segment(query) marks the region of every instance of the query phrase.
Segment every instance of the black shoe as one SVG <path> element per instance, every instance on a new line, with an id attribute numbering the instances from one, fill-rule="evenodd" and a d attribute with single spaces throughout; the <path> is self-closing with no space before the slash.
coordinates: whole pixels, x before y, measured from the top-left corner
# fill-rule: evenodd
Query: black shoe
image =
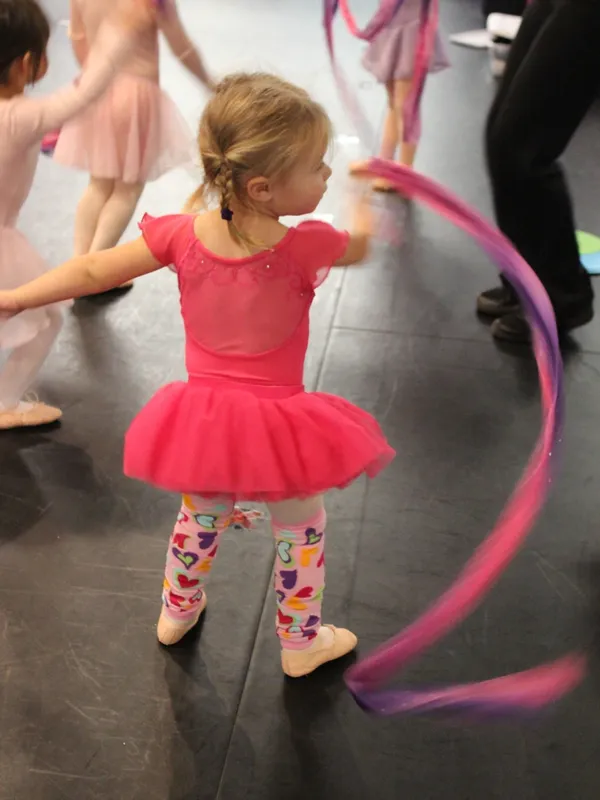
<path id="1" fill-rule="evenodd" d="M 503 315 L 515 313 L 519 310 L 519 303 L 515 292 L 509 287 L 503 285 L 498 287 L 485 291 L 478 296 L 477 301 L 477 310 L 480 314 L 494 318 L 505 316 Z"/>
<path id="2" fill-rule="evenodd" d="M 495 320 L 491 328 L 492 335 L 499 340 L 519 344 L 529 344 L 531 340 L 531 332 L 529 324 L 521 312 L 506 315 Z M 576 328 L 583 326 L 592 320 L 594 313 L 592 304 L 587 304 L 557 319 L 559 334 L 564 334 Z"/>
<path id="3" fill-rule="evenodd" d="M 531 341 L 531 330 L 529 324 L 521 312 L 517 312 L 508 314 L 496 319 L 491 326 L 491 332 L 493 337 L 498 340 L 508 342 L 519 344 L 529 344 Z"/>

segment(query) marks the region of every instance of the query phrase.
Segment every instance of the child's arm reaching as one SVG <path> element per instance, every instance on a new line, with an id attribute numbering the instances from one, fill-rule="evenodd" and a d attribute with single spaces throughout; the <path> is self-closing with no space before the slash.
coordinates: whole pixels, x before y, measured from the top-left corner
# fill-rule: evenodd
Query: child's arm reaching
<path id="1" fill-rule="evenodd" d="M 347 266 L 363 262 L 368 256 L 370 242 L 374 228 L 374 218 L 369 193 L 361 192 L 353 212 L 353 222 L 346 250 L 343 256 L 335 262 L 334 266 L 339 267 Z"/>
<path id="2" fill-rule="evenodd" d="M 193 75 L 210 90 L 214 89 L 215 84 L 208 72 L 197 48 L 186 33 L 178 13 L 175 0 L 165 0 L 161 3 L 162 9 L 158 17 L 158 25 L 166 39 L 172 52 L 189 72 Z"/>
<path id="3" fill-rule="evenodd" d="M 60 127 L 101 95 L 129 53 L 132 40 L 137 33 L 155 24 L 155 0 L 122 0 L 114 20 L 104 25 L 90 54 L 78 84 L 43 98 L 21 98 L 11 104 L 10 123 L 15 133 L 24 139 L 34 141 L 41 138 L 47 133 Z"/>
<path id="4" fill-rule="evenodd" d="M 129 281 L 163 267 L 152 254 L 142 237 L 134 241 L 112 249 L 89 254 L 75 258 L 48 272 L 31 282 L 11 291 L 0 291 L 0 315 L 13 315 L 27 309 L 34 308 L 73 298 L 101 293 L 119 286 Z"/>

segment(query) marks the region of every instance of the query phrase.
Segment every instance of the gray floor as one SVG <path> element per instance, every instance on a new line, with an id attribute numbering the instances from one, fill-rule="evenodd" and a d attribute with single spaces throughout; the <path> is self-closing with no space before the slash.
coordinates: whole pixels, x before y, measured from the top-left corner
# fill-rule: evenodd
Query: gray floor
<path id="1" fill-rule="evenodd" d="M 116 301 L 79 302 L 41 378 L 39 393 L 65 408 L 64 423 L 53 431 L 6 434 L 0 440 L 0 800 L 222 800 L 302 798 L 452 800 L 595 800 L 600 794 L 599 727 L 596 669 L 583 687 L 536 722 L 473 727 L 402 718 L 383 721 L 363 715 L 345 691 L 340 667 L 327 668 L 305 682 L 285 682 L 280 673 L 270 583 L 272 552 L 268 532 L 228 536 L 211 580 L 211 605 L 199 635 L 167 653 L 154 638 L 165 546 L 178 500 L 126 480 L 121 473 L 122 437 L 132 416 L 158 386 L 184 374 L 175 282 L 167 272 L 140 281 L 132 292 Z M 495 281 L 495 271 L 461 233 L 419 207 L 408 213 L 403 246 L 380 245 L 370 267 L 330 278 L 316 304 L 308 373 L 308 385 L 345 396 L 377 415 L 399 456 L 383 477 L 330 498 L 327 618 L 354 628 L 365 652 L 407 624 L 446 587 L 493 523 L 526 460 L 540 421 L 535 366 L 525 351 L 501 352 L 472 312 L 475 294 Z M 600 361 L 600 320 L 580 332 L 565 364 L 568 410 L 562 468 L 549 504 L 530 542 L 481 609 L 408 672 L 411 680 L 430 682 L 479 679 L 533 666 L 579 646 L 591 644 L 593 667 L 597 604 Z M 273 69 L 309 88 L 331 111 L 339 137 L 332 157 L 336 176 L 321 212 L 340 222 L 345 165 L 358 152 L 330 76 L 321 30 L 319 0 L 180 1 L 182 14 L 215 70 Z M 489 215 L 489 196 L 481 156 L 481 128 L 493 88 L 484 53 L 452 48 L 453 70 L 430 80 L 425 103 L 425 135 L 417 166 Z M 69 255 L 75 201 L 85 179 L 43 160 L 21 226 L 54 264 Z M 583 125 L 567 157 L 581 226 L 599 233 L 600 117 L 597 109 Z M 360 46 L 341 33 L 338 52 L 375 125 L 382 119 L 383 93 L 358 67 Z M 194 185 L 193 176 L 175 172 L 146 190 L 140 209 L 156 214 L 176 210 Z M 203 102 L 193 82 L 166 55 L 164 84 L 193 123 Z M 72 78 L 74 68 L 63 28 L 57 28 L 52 45 L 52 69 L 44 90 Z M 444 22 L 447 32 L 479 27 L 478 2 L 444 0 Z M 66 0 L 48 0 L 56 20 L 66 13 Z M 402 219 L 403 207 L 390 202 L 391 219 Z M 372 1 L 351 4 L 365 15 Z"/>

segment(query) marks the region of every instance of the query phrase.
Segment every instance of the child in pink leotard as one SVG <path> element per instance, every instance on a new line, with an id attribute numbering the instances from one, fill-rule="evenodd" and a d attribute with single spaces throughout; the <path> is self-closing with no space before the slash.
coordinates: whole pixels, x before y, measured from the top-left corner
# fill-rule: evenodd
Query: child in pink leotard
<path id="1" fill-rule="evenodd" d="M 303 370 L 309 331 L 309 312 L 316 290 L 332 268 L 357 263 L 365 258 L 371 231 L 370 211 L 364 200 L 358 207 L 352 235 L 315 220 L 287 229 L 278 217 L 312 213 L 324 195 L 331 172 L 324 160 L 331 128 L 325 112 L 302 90 L 273 76 L 240 74 L 219 83 L 201 121 L 199 141 L 206 182 L 193 199 L 194 206 L 207 195 L 216 198 L 219 208 L 199 214 L 180 214 L 141 221 L 142 237 L 128 245 L 75 259 L 24 288 L 0 294 L 0 312 L 8 313 L 107 289 L 170 264 L 178 276 L 186 338 L 187 382 L 167 384 L 141 412 L 126 435 L 125 471 L 130 476 L 185 495 L 168 548 L 158 639 L 165 645 L 178 641 L 195 625 L 207 604 L 204 586 L 224 530 L 229 526 L 236 498 L 269 503 L 276 553 L 277 633 L 281 642 L 283 670 L 290 676 L 301 676 L 355 648 L 357 639 L 350 631 L 320 624 L 325 572 L 325 515 L 323 497 L 327 490 L 346 486 L 361 474 L 376 475 L 394 456 L 373 417 L 339 397 L 304 391 Z"/>
<path id="2" fill-rule="evenodd" d="M 117 244 L 130 221 L 146 182 L 154 180 L 170 169 L 193 161 L 193 138 L 172 100 L 159 87 L 159 32 L 163 33 L 172 50 L 186 68 L 209 89 L 213 85 L 197 49 L 187 35 L 180 21 L 175 0 L 162 0 L 155 25 L 137 40 L 136 49 L 105 95 L 86 112 L 67 124 L 60 133 L 53 157 L 61 164 L 84 170 L 90 174 L 90 182 L 79 203 L 75 223 L 74 256 L 105 249 Z M 71 0 L 70 34 L 75 54 L 80 64 L 85 63 L 89 47 L 93 45 L 104 20 L 119 0 Z"/>
<path id="3" fill-rule="evenodd" d="M 44 98 L 31 98 L 23 94 L 27 84 L 37 83 L 47 70 L 46 48 L 50 31 L 48 21 L 36 0 L 0 0 L 0 186 L 0 289 L 12 289 L 48 270 L 44 261 L 15 226 L 22 206 L 31 188 L 43 136 L 81 111 L 105 90 L 130 49 L 131 34 L 144 30 L 153 23 L 153 16 L 142 2 L 126 4 L 114 21 L 103 28 L 78 86 L 66 89 Z M 60 410 L 39 402 L 23 403 L 23 398 L 48 354 L 62 324 L 60 303 L 24 312 L 8 322 L 0 323 L 0 350 L 11 350 L 0 371 L 0 429 L 46 424 L 57 420 L 61 415 Z"/>

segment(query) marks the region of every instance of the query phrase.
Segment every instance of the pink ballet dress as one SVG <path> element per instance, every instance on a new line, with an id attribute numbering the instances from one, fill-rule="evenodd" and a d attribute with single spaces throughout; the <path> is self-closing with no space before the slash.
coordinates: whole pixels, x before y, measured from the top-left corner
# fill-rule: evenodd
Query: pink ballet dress
<path id="1" fill-rule="evenodd" d="M 376 77 L 379 82 L 384 83 L 394 80 L 410 80 L 413 76 L 419 37 L 420 18 L 422 5 L 422 0 L 404 0 L 389 25 L 384 28 L 368 46 L 363 58 L 363 66 Z M 449 61 L 441 38 L 437 32 L 430 67 L 430 72 L 438 72 L 450 66 Z"/>
<path id="2" fill-rule="evenodd" d="M 154 180 L 173 168 L 193 163 L 193 136 L 172 100 L 159 86 L 159 64 L 158 27 L 138 37 L 134 52 L 102 98 L 81 115 L 62 128 L 54 152 L 54 159 L 63 165 L 85 171 L 97 178 L 118 180 L 128 183 L 143 183 Z M 72 0 L 72 9 L 70 34 L 73 39 L 84 40 L 88 46 L 92 46 L 104 20 L 119 0 Z M 163 13 L 178 20 L 173 0 L 167 0 Z"/>
<path id="3" fill-rule="evenodd" d="M 39 158 L 41 141 L 47 133 L 60 126 L 83 109 L 105 90 L 126 54 L 128 42 L 120 33 L 105 25 L 78 85 L 63 90 L 46 97 L 31 97 L 19 95 L 7 100 L 0 100 L 0 246 L 0 290 L 11 290 L 35 279 L 48 270 L 49 266 L 21 232 L 16 227 L 19 213 L 30 191 Z M 29 341 L 49 325 L 50 318 L 45 307 L 25 311 L 7 320 L 0 320 L 0 348 L 12 349 Z M 55 305 L 69 306 L 70 302 Z"/>
<path id="4" fill-rule="evenodd" d="M 187 382 L 171 383 L 160 390 L 134 420 L 126 436 L 124 467 L 127 475 L 170 491 L 207 496 L 228 494 L 242 500 L 270 501 L 306 497 L 347 485 L 362 474 L 375 475 L 395 457 L 374 418 L 340 397 L 305 390 L 302 381 L 309 330 L 309 312 L 316 288 L 324 281 L 331 265 L 343 255 L 349 237 L 324 223 L 309 220 L 290 230 L 274 248 L 242 259 L 220 258 L 206 249 L 194 234 L 194 215 L 176 215 L 154 219 L 146 216 L 140 227 L 152 255 L 163 265 L 172 265 L 178 276 L 186 341 Z"/>

